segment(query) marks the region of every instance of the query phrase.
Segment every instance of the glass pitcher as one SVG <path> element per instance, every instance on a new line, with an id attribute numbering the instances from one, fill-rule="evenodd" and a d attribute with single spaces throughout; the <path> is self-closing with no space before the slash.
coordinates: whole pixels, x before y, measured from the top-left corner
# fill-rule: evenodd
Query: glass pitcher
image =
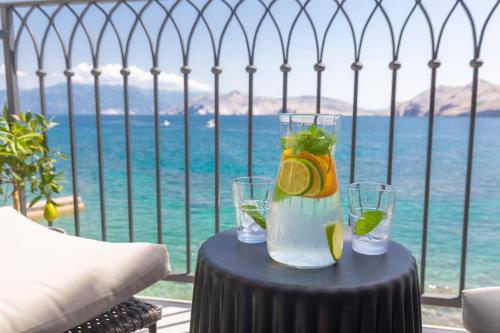
<path id="1" fill-rule="evenodd" d="M 341 213 L 338 180 L 334 156 L 340 122 L 339 116 L 335 115 L 301 114 L 284 114 L 280 116 L 281 136 L 281 159 L 276 182 L 268 225 L 267 245 L 269 254 L 274 260 L 284 264 L 300 268 L 316 268 L 334 264 L 325 235 L 325 228 L 328 223 L 341 223 Z"/>

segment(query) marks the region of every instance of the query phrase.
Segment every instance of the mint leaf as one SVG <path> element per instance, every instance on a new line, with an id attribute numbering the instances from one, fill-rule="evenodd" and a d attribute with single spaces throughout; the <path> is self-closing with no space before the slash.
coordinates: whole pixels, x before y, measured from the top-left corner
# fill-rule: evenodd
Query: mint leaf
<path id="1" fill-rule="evenodd" d="M 318 128 L 313 124 L 306 129 L 302 128 L 300 132 L 292 133 L 288 136 L 281 139 L 281 144 L 283 149 L 291 148 L 294 154 L 304 151 L 317 155 L 323 155 L 330 154 L 332 148 L 336 142 L 335 136 L 329 134 L 322 128 Z"/>
<path id="2" fill-rule="evenodd" d="M 380 211 L 365 211 L 354 225 L 353 230 L 355 235 L 362 236 L 367 234 L 377 227 L 378 224 L 383 220 L 387 218 L 387 213 Z"/>
<path id="3" fill-rule="evenodd" d="M 258 206 L 245 204 L 246 205 L 242 205 L 238 208 L 240 208 L 242 212 L 248 215 L 253 219 L 255 223 L 265 230 L 267 228 L 267 224 L 265 219 L 261 213 L 257 211 Z"/>

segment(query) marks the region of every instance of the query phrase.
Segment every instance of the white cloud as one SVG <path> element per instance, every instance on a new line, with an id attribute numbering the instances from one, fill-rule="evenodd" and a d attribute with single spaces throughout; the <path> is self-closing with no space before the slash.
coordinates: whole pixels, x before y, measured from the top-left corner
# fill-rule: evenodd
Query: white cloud
<path id="1" fill-rule="evenodd" d="M 104 85 L 123 85 L 123 77 L 120 73 L 122 66 L 116 63 L 103 65 L 99 67 L 102 72 L 100 76 L 100 82 Z M 148 71 L 146 71 L 136 66 L 129 66 L 131 72 L 129 81 L 130 85 L 142 88 L 152 88 L 153 84 L 153 75 Z M 159 88 L 162 90 L 168 90 L 183 91 L 183 76 L 176 74 L 163 72 L 158 76 L 159 82 Z M 86 63 L 81 63 L 73 68 L 75 74 L 73 77 L 73 82 L 79 84 L 93 84 L 94 80 L 91 74 L 92 66 Z M 192 79 L 188 81 L 190 89 L 194 91 L 205 92 L 210 91 L 210 87 L 206 84 Z M 62 82 L 64 78 L 63 74 L 59 73 L 51 73 L 50 84 L 56 84 Z"/>
<path id="2" fill-rule="evenodd" d="M 0 75 L 4 75 L 5 73 L 5 66 L 4 64 L 0 64 Z M 17 73 L 18 76 L 26 76 L 26 73 L 22 71 L 18 70 Z"/>
<path id="3" fill-rule="evenodd" d="M 123 110 L 116 108 L 108 108 L 101 111 L 102 116 L 103 115 L 120 115 L 124 113 Z"/>

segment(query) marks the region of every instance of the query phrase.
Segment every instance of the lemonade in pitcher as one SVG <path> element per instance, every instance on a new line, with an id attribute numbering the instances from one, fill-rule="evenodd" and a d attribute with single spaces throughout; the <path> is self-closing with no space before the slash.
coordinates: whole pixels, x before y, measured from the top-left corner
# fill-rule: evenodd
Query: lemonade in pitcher
<path id="1" fill-rule="evenodd" d="M 330 265 L 340 258 L 342 251 L 342 223 L 338 181 L 334 155 L 340 118 L 335 115 L 293 114 L 284 114 L 280 116 L 281 134 L 281 157 L 268 224 L 268 236 L 267 240 L 268 252 L 273 259 L 284 264 L 301 268 L 316 268 Z"/>

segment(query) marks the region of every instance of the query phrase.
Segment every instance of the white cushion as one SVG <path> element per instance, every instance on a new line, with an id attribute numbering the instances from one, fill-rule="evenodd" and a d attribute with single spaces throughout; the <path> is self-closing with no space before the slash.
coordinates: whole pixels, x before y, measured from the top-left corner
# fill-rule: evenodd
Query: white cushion
<path id="1" fill-rule="evenodd" d="M 483 288 L 464 290 L 463 293 L 463 319 L 464 327 L 469 331 L 475 333 L 496 333 L 500 332 L 500 287 L 489 287 L 487 288 Z"/>
<path id="2" fill-rule="evenodd" d="M 56 333 L 62 332 L 97 316 L 166 276 L 170 270 L 166 248 L 162 245 L 140 243 L 124 244 L 103 242 L 65 235 L 50 230 L 31 221 L 9 207 L 0 208 L 0 332 L 5 333 L 16 332 Z"/>

